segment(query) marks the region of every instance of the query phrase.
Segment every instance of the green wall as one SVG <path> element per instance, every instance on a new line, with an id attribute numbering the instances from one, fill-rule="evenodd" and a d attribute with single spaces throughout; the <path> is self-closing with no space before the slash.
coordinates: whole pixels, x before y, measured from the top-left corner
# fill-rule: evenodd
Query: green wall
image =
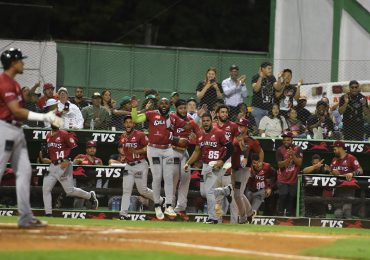
<path id="1" fill-rule="evenodd" d="M 58 62 L 57 85 L 67 87 L 72 89 L 78 86 L 83 86 L 87 97 L 95 91 L 100 91 L 105 88 L 112 89 L 114 99 L 118 100 L 125 95 L 135 95 L 142 97 L 143 90 L 147 88 L 153 88 L 158 90 L 162 96 L 167 96 L 173 91 L 179 91 L 184 98 L 191 96 L 195 97 L 195 89 L 199 81 L 204 79 L 207 68 L 214 65 L 218 71 L 217 79 L 221 81 L 228 76 L 228 69 L 231 64 L 237 64 L 240 69 L 240 74 L 246 74 L 249 91 L 251 77 L 256 73 L 261 62 L 269 60 L 267 53 L 222 51 L 214 50 L 203 50 L 178 48 L 131 46 L 112 44 L 77 42 L 57 42 Z"/>

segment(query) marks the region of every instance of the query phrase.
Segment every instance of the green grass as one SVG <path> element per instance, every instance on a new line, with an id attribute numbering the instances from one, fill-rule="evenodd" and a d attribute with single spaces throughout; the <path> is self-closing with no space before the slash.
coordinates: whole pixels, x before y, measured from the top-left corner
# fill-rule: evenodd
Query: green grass
<path id="1" fill-rule="evenodd" d="M 341 239 L 329 245 L 316 248 L 312 249 L 308 249 L 302 252 L 303 254 L 311 256 L 332 257 L 342 258 L 355 259 L 370 259 L 370 239 L 366 238 L 354 238 L 352 239 Z"/>
<path id="2" fill-rule="evenodd" d="M 60 250 L 61 251 L 22 251 L 10 252 L 4 251 L 0 253 L 1 259 L 14 260 L 50 260 L 48 259 L 59 260 L 86 259 L 93 260 L 107 260 L 105 259 L 114 260 L 130 259 L 151 260 L 203 260 L 207 259 L 214 260 L 224 260 L 255 259 L 253 258 L 239 257 L 211 256 L 207 255 L 206 258 L 204 255 L 184 254 L 168 252 L 158 251 L 118 251 L 114 250 L 106 251 L 96 251 L 89 250 L 91 251 L 77 250 L 68 252 Z"/>

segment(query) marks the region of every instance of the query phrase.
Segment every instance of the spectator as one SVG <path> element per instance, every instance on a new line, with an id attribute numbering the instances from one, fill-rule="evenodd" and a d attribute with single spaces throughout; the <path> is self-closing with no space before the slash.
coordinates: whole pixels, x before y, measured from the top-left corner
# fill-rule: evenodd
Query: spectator
<path id="1" fill-rule="evenodd" d="M 95 156 L 97 151 L 97 144 L 95 141 L 91 140 L 86 143 L 86 153 L 84 154 L 79 154 L 74 158 L 73 163 L 73 164 L 78 165 L 103 165 L 102 159 L 99 158 Z M 78 187 L 83 188 L 88 188 L 90 189 L 96 186 L 95 182 L 92 178 L 91 180 L 87 179 L 85 175 L 83 176 L 86 178 L 82 178 L 76 179 L 76 183 Z M 84 204 L 84 200 L 80 198 L 75 198 L 74 201 L 74 208 L 83 208 Z"/>
<path id="2" fill-rule="evenodd" d="M 370 113 L 369 108 L 366 97 L 361 93 L 360 84 L 355 80 L 349 81 L 349 86 L 350 90 L 348 94 L 344 94 L 344 95 L 340 97 L 339 106 L 339 111 L 343 116 L 343 132 L 345 140 L 355 140 L 360 141 L 364 140 L 364 113 L 366 117 Z"/>
<path id="3" fill-rule="evenodd" d="M 83 88 L 81 87 L 77 87 L 75 90 L 75 97 L 70 99 L 70 102 L 74 104 L 81 110 L 85 107 L 86 107 L 90 104 L 83 98 Z"/>
<path id="4" fill-rule="evenodd" d="M 279 137 L 284 131 L 288 129 L 288 126 L 284 117 L 280 115 L 280 111 L 279 106 L 278 104 L 274 104 L 269 112 L 268 116 L 264 116 L 261 120 L 259 126 L 259 132 L 262 137 Z"/>
<path id="5" fill-rule="evenodd" d="M 298 120 L 300 120 L 304 126 L 307 126 L 307 121 L 308 119 L 311 115 L 310 111 L 305 108 L 305 107 L 307 103 L 307 97 L 305 96 L 300 96 L 299 101 L 298 99 L 297 112 L 297 116 Z"/>
<path id="6" fill-rule="evenodd" d="M 84 120 L 82 116 L 81 112 L 77 106 L 69 101 L 68 100 L 68 90 L 63 87 L 58 90 L 59 99 L 58 106 L 58 111 L 61 112 L 61 116 L 64 120 L 64 124 L 63 128 L 66 129 L 82 129 L 83 127 Z"/>
<path id="7" fill-rule="evenodd" d="M 131 115 L 131 97 L 129 96 L 124 96 L 121 100 L 117 109 L 114 109 L 112 113 L 112 128 L 113 126 L 116 130 L 121 131 L 123 130 L 123 120 L 125 116 Z"/>
<path id="8" fill-rule="evenodd" d="M 170 113 L 176 112 L 176 108 L 175 105 L 176 101 L 180 99 L 180 94 L 179 96 L 178 92 L 173 92 L 171 93 L 170 104 L 171 104 L 170 109 Z"/>
<path id="9" fill-rule="evenodd" d="M 124 144 L 119 143 L 117 148 L 118 152 L 119 153 L 113 154 L 111 155 L 109 159 L 108 163 L 111 167 L 113 164 L 113 166 L 118 164 L 122 164 L 126 162 L 126 158 L 123 148 L 124 150 Z"/>
<path id="10" fill-rule="evenodd" d="M 342 121 L 343 117 L 339 112 L 339 102 L 335 102 L 331 107 L 329 101 L 330 100 L 326 97 L 326 93 L 324 93 L 322 98 L 321 101 L 323 101 L 327 104 L 329 109 L 328 108 L 329 115 L 332 121 L 333 121 L 334 127 L 333 138 L 338 140 L 343 138 L 341 131 L 342 129 Z"/>
<path id="11" fill-rule="evenodd" d="M 299 119 L 297 119 L 297 112 L 296 107 L 292 107 L 289 112 L 288 114 L 288 118 L 286 119 L 289 130 L 290 131 L 293 133 L 293 137 L 298 138 L 306 138 L 305 127 Z"/>
<path id="12" fill-rule="evenodd" d="M 106 130 L 110 127 L 111 119 L 111 118 L 108 112 L 101 104 L 102 97 L 101 96 L 99 92 L 95 92 L 92 96 L 92 105 L 89 106 L 82 109 L 82 114 L 84 121 L 84 128 L 94 130 L 94 129 L 101 130 Z"/>
<path id="13" fill-rule="evenodd" d="M 154 95 L 156 100 L 158 101 L 160 100 L 160 96 L 158 91 L 154 89 L 145 89 L 144 92 L 145 97 L 149 96 L 150 95 Z"/>
<path id="14" fill-rule="evenodd" d="M 278 215 L 282 216 L 284 215 L 289 216 L 293 216 L 294 212 L 297 189 L 297 176 L 300 171 L 303 155 L 300 147 L 293 145 L 293 135 L 290 131 L 282 135 L 283 143 L 276 152 L 276 160 L 278 164 L 277 181 L 278 192 L 279 196 L 278 203 Z"/>
<path id="15" fill-rule="evenodd" d="M 50 98 L 52 99 L 48 99 L 44 107 L 45 112 L 48 112 L 53 110 L 57 110 L 58 106 L 58 101 L 56 99 Z M 52 125 L 48 122 L 44 122 L 44 127 L 46 128 L 50 128 L 51 126 Z"/>
<path id="16" fill-rule="evenodd" d="M 251 165 L 250 176 L 247 183 L 246 195 L 251 204 L 254 211 L 258 212 L 259 208 L 266 198 L 270 197 L 273 193 L 273 187 L 275 186 L 276 178 L 276 171 L 269 163 L 263 162 L 258 154 L 252 154 L 251 159 Z"/>
<path id="17" fill-rule="evenodd" d="M 216 110 L 215 109 L 215 105 L 219 99 L 222 99 L 223 95 L 223 91 L 221 85 L 217 82 L 216 77 L 217 72 L 215 68 L 211 67 L 207 69 L 205 80 L 200 82 L 199 83 L 196 89 L 196 92 L 197 96 L 200 100 L 200 106 L 204 105 L 205 103 L 210 111 Z"/>
<path id="18" fill-rule="evenodd" d="M 247 96 L 247 89 L 245 84 L 246 76 L 244 75 L 238 78 L 239 67 L 233 64 L 229 69 L 229 73 L 230 77 L 222 81 L 222 87 L 225 98 L 224 99 L 225 103 L 230 109 L 230 116 L 231 120 L 235 120 L 238 114 L 239 110 L 239 105 L 242 104 L 244 100 Z"/>
<path id="19" fill-rule="evenodd" d="M 43 109 L 45 105 L 47 100 L 51 98 L 58 99 L 58 96 L 56 95 L 54 95 L 54 91 L 55 87 L 50 83 L 45 83 L 43 86 L 43 93 L 44 95 L 38 99 L 37 103 L 37 107 L 38 105 L 39 109 Z"/>
<path id="20" fill-rule="evenodd" d="M 268 114 L 274 102 L 274 91 L 281 91 L 281 84 L 283 79 L 282 77 L 282 73 L 279 74 L 279 81 L 276 80 L 272 73 L 272 64 L 269 62 L 265 62 L 260 65 L 259 73 L 252 77 L 252 83 L 253 92 L 252 101 L 252 114 L 256 120 L 256 124 L 259 125 L 261 119 Z"/>
<path id="21" fill-rule="evenodd" d="M 244 103 L 240 105 L 240 111 L 237 118 L 238 120 L 241 118 L 246 118 L 249 122 L 248 131 L 251 136 L 258 136 L 259 134 L 258 128 L 256 124 L 255 120 L 252 114 L 251 113 L 252 108 L 247 106 Z"/>
<path id="22" fill-rule="evenodd" d="M 323 101 L 318 101 L 316 108 L 315 114 L 310 116 L 307 121 L 307 128 L 309 132 L 309 135 L 315 139 L 327 139 L 331 137 L 334 129 L 333 121 L 330 118 L 328 114 L 328 104 Z"/>
<path id="23" fill-rule="evenodd" d="M 197 113 L 197 102 L 195 98 L 189 98 L 187 101 L 187 110 L 188 116 L 192 117 L 194 121 L 195 120 L 197 122 L 199 121 Z"/>
<path id="24" fill-rule="evenodd" d="M 284 69 L 283 72 L 283 78 L 282 87 L 281 91 L 275 91 L 275 97 L 278 104 L 279 102 L 281 112 L 283 116 L 287 117 L 288 115 L 289 110 L 294 106 L 296 106 L 300 96 L 300 88 L 303 82 L 301 79 L 295 87 L 293 84 L 289 84 L 291 83 L 292 75 L 292 71 L 289 69 Z"/>
<path id="25" fill-rule="evenodd" d="M 111 115 L 113 110 L 116 108 L 116 101 L 112 100 L 111 95 L 111 91 L 106 89 L 101 93 L 102 100 L 101 98 L 101 105 L 108 111 L 109 115 Z"/>
<path id="26" fill-rule="evenodd" d="M 346 152 L 345 142 L 338 140 L 333 143 L 333 148 L 335 157 L 333 159 L 330 166 L 331 174 L 335 176 L 344 176 L 348 182 L 351 181 L 354 176 L 361 175 L 364 173 L 356 157 Z M 352 218 L 352 204 L 348 203 L 336 202 L 334 205 L 334 213 L 335 217 L 340 219 L 345 218 Z M 343 183 L 340 188 L 335 188 L 334 193 L 334 197 L 347 198 L 353 198 L 355 195 L 355 191 L 354 187 L 349 184 Z"/>
<path id="27" fill-rule="evenodd" d="M 41 112 L 37 105 L 38 97 L 38 95 L 34 92 L 35 90 L 39 85 L 40 84 L 35 84 L 35 86 L 31 89 L 28 87 L 23 87 L 22 90 L 22 94 L 25 102 L 24 107 L 30 111 L 37 112 Z M 24 123 L 24 127 L 37 127 L 42 122 L 34 121 L 25 121 Z"/>
<path id="28" fill-rule="evenodd" d="M 140 112 L 145 109 L 152 110 L 158 110 L 158 101 L 156 96 L 152 94 L 146 96 L 141 108 L 142 110 Z M 151 105 L 149 106 L 147 106 L 150 101 Z"/>

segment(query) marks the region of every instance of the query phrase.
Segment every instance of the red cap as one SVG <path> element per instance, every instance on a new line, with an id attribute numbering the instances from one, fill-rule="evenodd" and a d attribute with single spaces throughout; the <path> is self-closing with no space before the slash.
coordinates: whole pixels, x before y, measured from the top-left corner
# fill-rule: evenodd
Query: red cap
<path id="1" fill-rule="evenodd" d="M 280 137 L 285 138 L 283 137 L 293 138 L 293 133 L 289 131 L 287 132 L 286 132 Z"/>
<path id="2" fill-rule="evenodd" d="M 54 89 L 54 86 L 50 83 L 45 83 L 43 86 L 43 90 L 52 89 Z"/>
<path id="3" fill-rule="evenodd" d="M 91 140 L 86 143 L 86 147 L 96 147 L 96 141 Z"/>
<path id="4" fill-rule="evenodd" d="M 344 142 L 340 140 L 336 140 L 333 144 L 333 147 L 342 147 L 343 149 L 347 148 L 345 146 L 345 143 Z"/>
<path id="5" fill-rule="evenodd" d="M 248 127 L 249 125 L 249 120 L 245 118 L 240 118 L 238 122 L 236 122 L 237 124 L 241 126 Z"/>

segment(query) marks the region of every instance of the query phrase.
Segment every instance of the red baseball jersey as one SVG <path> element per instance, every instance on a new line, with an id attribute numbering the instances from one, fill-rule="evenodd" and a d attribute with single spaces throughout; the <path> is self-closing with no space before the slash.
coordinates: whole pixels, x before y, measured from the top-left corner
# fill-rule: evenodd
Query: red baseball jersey
<path id="1" fill-rule="evenodd" d="M 223 131 L 224 131 L 225 135 L 227 139 L 227 140 L 231 141 L 239 134 L 238 125 L 235 123 L 231 121 L 227 121 L 221 126 L 220 127 L 219 123 L 214 123 L 213 126 L 214 127 L 219 129 Z"/>
<path id="2" fill-rule="evenodd" d="M 247 149 L 244 153 L 240 148 L 239 142 L 236 136 L 233 141 L 233 146 L 234 148 L 231 161 L 232 163 L 232 168 L 235 169 L 239 169 L 241 166 L 241 156 L 247 154 L 247 160 L 248 158 L 247 167 L 250 167 L 251 163 L 251 161 L 250 156 L 252 152 L 255 153 L 259 153 L 262 149 L 258 140 L 256 140 L 248 136 L 244 137 L 244 143 Z"/>
<path id="3" fill-rule="evenodd" d="M 20 106 L 23 107 L 24 105 L 24 101 L 20 85 L 12 78 L 5 73 L 0 74 L 0 120 L 12 120 L 16 119 L 8 107 L 7 104 L 15 100 L 17 100 L 18 101 Z"/>
<path id="4" fill-rule="evenodd" d="M 168 117 L 162 116 L 158 110 L 153 110 L 155 111 L 147 111 L 146 113 L 146 117 L 149 124 L 148 137 L 149 143 L 153 144 L 162 145 L 167 145 L 171 144 L 172 140 L 172 132 L 170 128 L 170 118 Z"/>
<path id="5" fill-rule="evenodd" d="M 293 184 L 297 182 L 297 176 L 300 170 L 300 166 L 299 168 L 292 160 L 290 164 L 290 165 L 284 168 L 280 168 L 278 169 L 277 178 L 279 182 L 284 183 Z M 281 145 L 278 149 L 276 153 L 276 160 L 279 161 L 283 161 L 287 159 L 289 157 L 288 150 L 285 146 Z M 297 157 L 298 157 L 302 158 L 303 156 L 302 152 L 300 148 L 301 147 L 295 146 L 294 145 L 290 148 L 292 148 Z"/>
<path id="6" fill-rule="evenodd" d="M 212 128 L 207 134 L 203 129 L 201 135 L 198 139 L 198 145 L 199 145 L 201 149 L 202 159 L 203 163 L 208 163 L 211 161 L 215 161 L 220 160 L 222 159 L 224 154 L 225 154 L 225 145 L 229 142 L 226 138 L 224 132 L 216 128 Z"/>
<path id="7" fill-rule="evenodd" d="M 124 133 L 120 136 L 119 143 L 124 145 L 124 147 L 123 151 L 126 157 L 125 159 L 127 162 L 131 162 L 138 161 L 146 158 L 145 154 L 139 154 L 141 155 L 134 154 L 128 150 L 131 149 L 141 149 L 147 146 L 148 142 L 147 138 L 144 132 L 136 130 L 133 130 L 128 136 L 127 133 Z"/>
<path id="8" fill-rule="evenodd" d="M 68 133 L 67 131 L 63 130 L 59 130 L 55 132 L 49 132 L 46 137 L 48 149 L 48 151 L 51 161 L 55 161 L 63 159 L 67 159 L 71 151 L 71 149 L 75 148 L 77 146 L 76 141 L 74 134 Z"/>
<path id="9" fill-rule="evenodd" d="M 350 154 L 345 154 L 347 155 L 343 158 L 333 158 L 330 166 L 331 170 L 337 170 L 342 175 L 359 170 L 361 167 L 356 157 Z"/>
<path id="10" fill-rule="evenodd" d="M 276 178 L 276 173 L 275 169 L 271 167 L 272 166 L 268 163 L 263 163 L 262 169 L 258 171 L 254 170 L 252 166 L 251 169 L 251 175 L 247 182 L 248 189 L 254 192 L 266 188 L 271 188 L 274 186 Z"/>
<path id="11" fill-rule="evenodd" d="M 104 164 L 102 163 L 102 159 L 94 156 L 93 156 L 91 161 L 90 158 L 87 154 L 86 154 L 79 154 L 73 159 L 82 159 L 82 161 L 80 165 L 100 165 Z"/>
<path id="12" fill-rule="evenodd" d="M 201 132 L 200 128 L 193 119 L 189 116 L 188 115 L 184 118 L 182 118 L 175 113 L 171 113 L 170 116 L 171 125 L 171 129 L 173 133 L 173 136 L 183 138 L 189 138 L 190 134 L 193 132 L 198 136 L 199 136 Z M 185 130 L 184 128 L 187 123 L 191 123 L 192 129 L 190 130 Z"/>

